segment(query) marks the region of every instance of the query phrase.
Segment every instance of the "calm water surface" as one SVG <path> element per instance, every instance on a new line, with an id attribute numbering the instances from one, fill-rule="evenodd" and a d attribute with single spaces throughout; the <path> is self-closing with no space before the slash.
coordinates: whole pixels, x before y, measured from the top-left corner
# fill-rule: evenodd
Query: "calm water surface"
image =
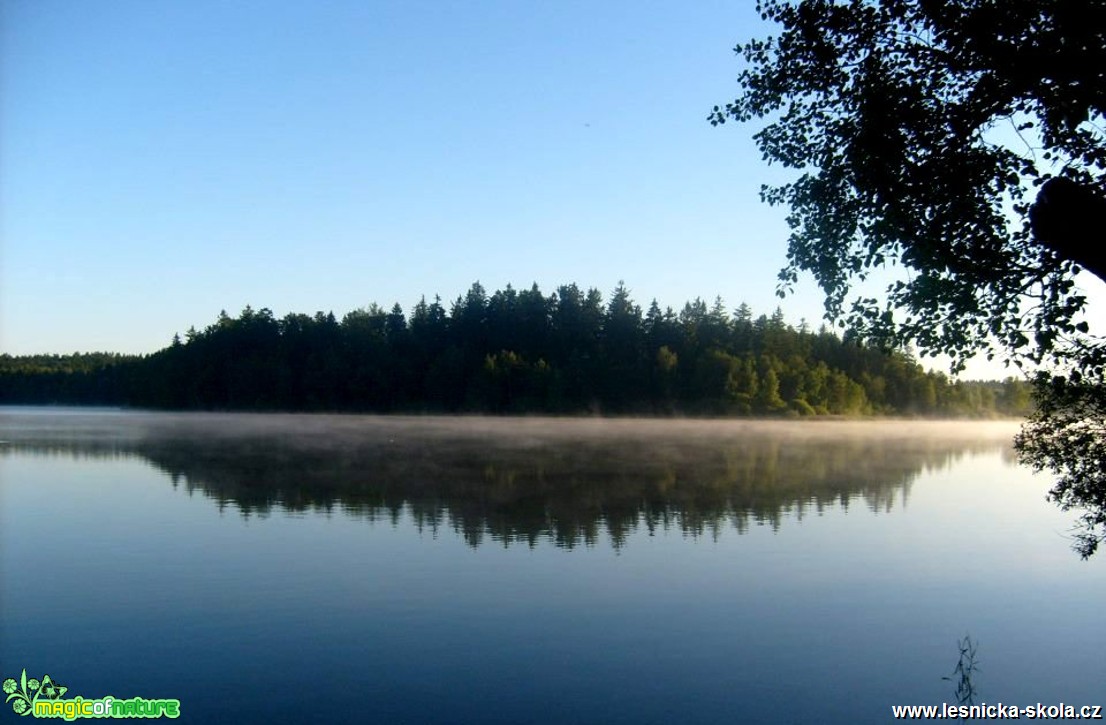
<path id="1" fill-rule="evenodd" d="M 1017 425 L 1004 423 L 634 421 L 328 416 L 186 415 L 101 411 L 6 409 L 0 413 L 0 676 L 49 674 L 79 696 L 178 697 L 185 722 L 889 722 L 891 705 L 952 702 L 958 637 L 978 640 L 978 699 L 991 703 L 1106 704 L 1105 561 L 1080 562 L 1066 537 L 1072 518 L 1043 500 L 1050 481 L 1015 466 L 1008 443 Z"/>

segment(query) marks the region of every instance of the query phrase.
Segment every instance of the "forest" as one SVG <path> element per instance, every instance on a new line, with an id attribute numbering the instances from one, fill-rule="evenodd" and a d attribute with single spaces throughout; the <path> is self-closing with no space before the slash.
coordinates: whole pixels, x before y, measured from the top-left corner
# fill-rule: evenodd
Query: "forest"
<path id="1" fill-rule="evenodd" d="M 600 291 L 567 284 L 546 295 L 536 286 L 518 291 L 510 285 L 489 295 L 478 281 L 446 308 L 440 298 L 421 299 L 408 316 L 397 303 L 389 311 L 375 304 L 343 315 L 291 313 L 278 320 L 268 308 L 245 307 L 236 318 L 223 312 L 203 330 L 193 328 L 161 350 L 142 356 L 107 353 L 20 356 L 0 355 L 0 404 L 101 405 L 186 410 L 609 414 L 744 416 L 893 415 L 961 417 L 1024 416 L 1032 410 L 1031 386 L 1016 377 L 1000 381 L 960 381 L 922 368 L 907 351 L 862 346 L 854 334 L 787 323 L 781 310 L 757 317 L 745 303 L 731 312 L 719 297 L 710 305 L 697 298 L 677 312 L 652 302 L 644 312 L 621 282 L 606 300 Z"/>

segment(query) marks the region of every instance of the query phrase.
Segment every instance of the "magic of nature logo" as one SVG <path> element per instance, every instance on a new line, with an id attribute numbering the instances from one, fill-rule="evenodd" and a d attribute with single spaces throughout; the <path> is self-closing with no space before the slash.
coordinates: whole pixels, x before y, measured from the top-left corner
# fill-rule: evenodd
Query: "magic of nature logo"
<path id="1" fill-rule="evenodd" d="M 178 718 L 180 713 L 180 702 L 176 699 L 119 698 L 109 695 L 97 698 L 64 697 L 70 689 L 44 674 L 41 679 L 28 678 L 25 667 L 18 680 L 14 678 L 3 679 L 2 687 L 6 703 L 10 703 L 14 712 L 22 716 L 30 715 L 37 718 L 59 718 L 70 721 L 80 718 Z"/>

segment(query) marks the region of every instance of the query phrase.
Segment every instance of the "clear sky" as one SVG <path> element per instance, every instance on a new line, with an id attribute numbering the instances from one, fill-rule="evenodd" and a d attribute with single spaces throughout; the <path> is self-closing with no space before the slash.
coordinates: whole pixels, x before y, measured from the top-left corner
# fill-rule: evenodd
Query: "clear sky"
<path id="1" fill-rule="evenodd" d="M 276 313 L 333 311 L 338 315 L 373 302 L 410 308 L 423 294 L 451 301 L 478 279 L 488 290 L 537 283 L 547 294 L 568 281 L 608 293 L 622 279 L 642 307 L 653 299 L 676 308 L 697 296 L 767 313 L 780 303 L 791 322 L 821 320 L 821 298 L 810 279 L 782 304 L 774 296 L 776 273 L 785 261 L 784 212 L 759 202 L 758 185 L 786 178 L 763 162 L 751 139 L 754 127 L 708 125 L 707 112 L 737 94 L 735 43 L 767 33 L 751 2 L 524 2 L 376 1 L 276 2 L 3 0 L 0 14 L 0 351 L 16 354 L 83 351 L 153 352 L 189 327 L 210 325 L 222 308 L 235 315 L 247 304 Z"/>

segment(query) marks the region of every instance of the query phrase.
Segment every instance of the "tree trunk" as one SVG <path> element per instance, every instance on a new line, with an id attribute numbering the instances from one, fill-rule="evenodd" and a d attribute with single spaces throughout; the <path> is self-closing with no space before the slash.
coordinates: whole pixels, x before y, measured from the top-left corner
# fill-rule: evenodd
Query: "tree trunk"
<path id="1" fill-rule="evenodd" d="M 1106 226 L 1106 200 L 1091 188 L 1063 178 L 1054 178 L 1044 184 L 1029 212 L 1030 225 L 1035 238 L 1043 246 L 1055 252 L 1062 258 L 1074 262 L 1106 283 L 1106 248 L 1103 231 Z"/>

